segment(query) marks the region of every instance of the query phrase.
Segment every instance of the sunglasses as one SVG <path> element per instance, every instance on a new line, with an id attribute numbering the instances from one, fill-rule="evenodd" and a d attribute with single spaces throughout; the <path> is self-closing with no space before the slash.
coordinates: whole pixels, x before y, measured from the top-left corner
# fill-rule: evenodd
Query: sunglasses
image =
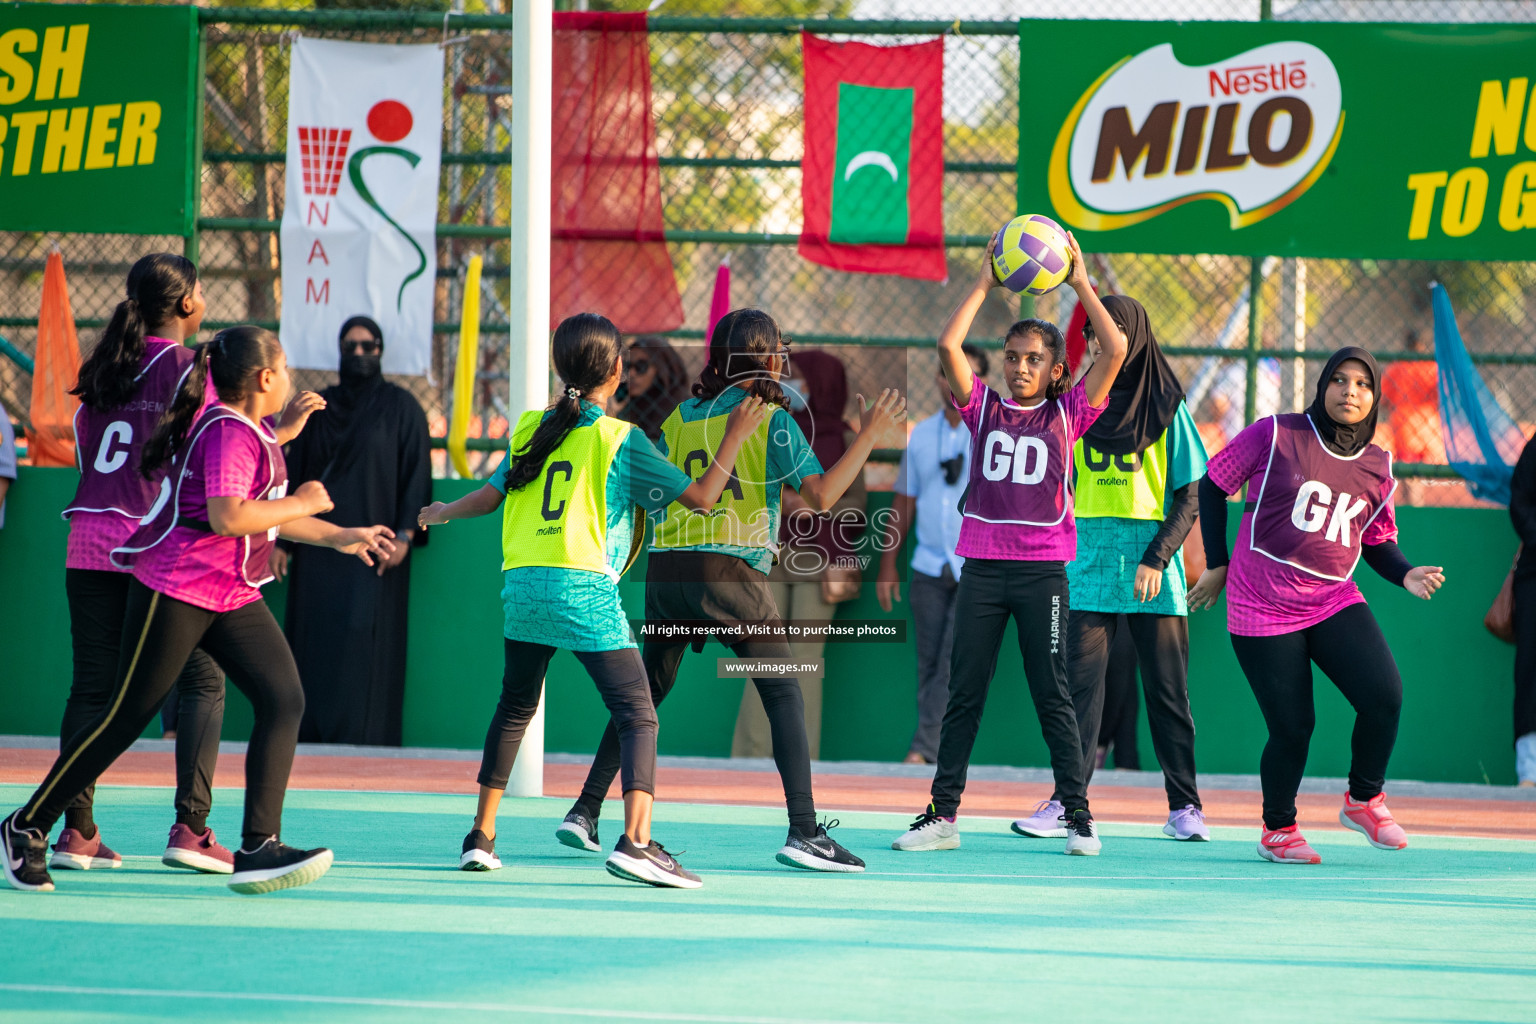
<path id="1" fill-rule="evenodd" d="M 356 341 L 345 341 L 341 343 L 341 352 L 349 354 L 360 351 L 364 354 L 378 354 L 382 349 L 382 343 L 375 340 L 360 340 Z"/>
<path id="2" fill-rule="evenodd" d="M 644 375 L 651 370 L 652 365 L 648 360 L 642 359 L 636 359 L 630 361 L 627 366 L 628 373 Z"/>
<path id="3" fill-rule="evenodd" d="M 1085 341 L 1091 342 L 1095 340 L 1096 336 L 1095 332 L 1091 325 L 1085 325 L 1082 332 Z"/>

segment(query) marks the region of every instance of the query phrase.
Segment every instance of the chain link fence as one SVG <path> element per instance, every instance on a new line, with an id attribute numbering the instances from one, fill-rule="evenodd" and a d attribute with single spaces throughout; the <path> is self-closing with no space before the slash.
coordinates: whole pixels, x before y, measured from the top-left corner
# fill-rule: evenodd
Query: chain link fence
<path id="1" fill-rule="evenodd" d="M 981 243 L 1014 211 L 1018 136 L 1019 17 L 1375 21 L 1536 21 L 1536 0 L 953 0 L 787 0 L 782 4 L 671 0 L 651 17 L 650 49 L 664 219 L 687 321 L 670 337 L 690 374 L 698 370 L 715 269 L 730 258 L 734 303 L 769 309 L 800 349 L 824 347 L 844 359 L 852 393 L 898 384 L 907 389 L 914 420 L 940 407 L 932 339 L 977 270 Z M 504 330 L 509 252 L 510 17 L 340 11 L 310 12 L 263 9 L 206 15 L 202 201 L 196 250 L 209 302 L 209 326 L 247 320 L 275 325 L 281 300 L 277 224 L 282 217 L 289 47 L 293 33 L 380 42 L 447 44 L 435 342 L 430 376 L 398 379 L 424 404 L 435 436 L 445 434 L 465 263 L 475 253 L 485 257 L 481 359 L 471 434 L 488 440 L 506 435 L 506 348 L 489 342 Z M 1304 406 L 1325 353 L 1344 344 L 1364 344 L 1383 359 L 1384 440 L 1404 463 L 1444 464 L 1433 386 L 1429 281 L 1439 280 L 1456 304 L 1465 340 L 1493 392 L 1530 434 L 1536 414 L 1536 263 L 1470 263 L 1103 254 L 1092 258 L 1100 287 L 1135 296 L 1147 306 L 1158 338 L 1171 352 L 1209 446 L 1219 447 L 1252 416 Z M 887 45 L 945 36 L 944 214 L 950 276 L 944 283 L 840 273 L 808 263 L 795 252 L 801 217 L 802 92 L 800 26 L 833 38 Z M 158 249 L 183 251 L 183 239 L 0 233 L 0 330 L 22 359 L 0 358 L 0 397 L 13 414 L 25 410 L 44 257 L 54 244 L 63 252 L 82 343 L 89 346 L 119 298 L 126 269 L 138 255 Z M 1470 503 L 1465 487 L 1431 464 L 1402 495 L 1409 502 Z M 976 336 L 997 338 L 1020 312 L 1019 297 L 994 294 L 974 328 Z M 1065 325 L 1072 311 L 1069 289 L 1038 299 L 1035 313 Z M 1257 283 L 1259 313 L 1250 351 L 1249 290 Z M 639 0 L 592 1 L 592 8 L 640 10 Z M 470 466 L 483 474 L 499 456 L 486 450 Z M 328 375 L 305 371 L 299 386 L 322 387 Z M 793 7 L 791 19 L 752 16 Z M 873 487 L 889 476 L 872 468 Z"/>

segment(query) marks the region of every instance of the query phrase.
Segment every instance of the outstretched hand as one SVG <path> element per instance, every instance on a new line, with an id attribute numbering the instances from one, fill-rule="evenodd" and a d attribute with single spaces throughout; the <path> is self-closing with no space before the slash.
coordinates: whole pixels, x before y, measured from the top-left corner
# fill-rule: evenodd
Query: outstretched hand
<path id="1" fill-rule="evenodd" d="M 873 404 L 867 404 L 863 394 L 856 395 L 860 412 L 860 432 L 879 431 L 901 423 L 905 420 L 905 400 L 896 389 L 884 389 Z"/>
<path id="2" fill-rule="evenodd" d="M 394 533 L 387 527 L 379 525 L 342 529 L 331 540 L 331 546 L 340 553 L 355 555 L 367 565 L 371 567 L 387 558 L 394 553 L 396 546 L 393 541 Z"/>
<path id="3" fill-rule="evenodd" d="M 1442 567 L 1430 566 L 1420 566 L 1412 569 L 1405 576 L 1403 586 L 1410 593 L 1424 600 L 1429 600 L 1438 589 L 1444 585 L 1445 579 Z"/>

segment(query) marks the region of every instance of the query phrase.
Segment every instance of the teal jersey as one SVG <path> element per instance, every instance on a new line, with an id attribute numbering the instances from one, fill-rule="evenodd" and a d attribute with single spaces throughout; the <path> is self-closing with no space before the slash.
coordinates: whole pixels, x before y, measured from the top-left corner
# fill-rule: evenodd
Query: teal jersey
<path id="1" fill-rule="evenodd" d="M 504 635 L 509 639 L 543 644 L 573 651 L 604 651 L 636 646 L 620 601 L 616 579 L 598 572 L 546 566 L 527 566 L 505 570 L 502 596 L 504 607 Z M 637 504 L 649 513 L 668 507 L 692 482 L 662 454 L 640 429 L 631 429 L 609 469 L 606 485 L 606 562 L 617 575 L 625 566 L 634 540 L 635 518 L 632 511 Z M 504 458 L 489 483 L 506 495 L 511 460 Z M 593 424 L 603 413 L 599 406 L 584 402 L 581 426 Z"/>
<path id="2" fill-rule="evenodd" d="M 1066 566 L 1073 609 L 1106 613 L 1142 613 L 1164 615 L 1188 615 L 1187 586 L 1182 552 L 1177 550 L 1164 569 L 1160 595 L 1150 602 L 1138 602 L 1134 596 L 1134 578 L 1142 556 L 1162 525 L 1161 520 L 1108 517 L 1077 518 L 1078 539 L 1077 558 Z M 1167 458 L 1163 491 L 1165 517 L 1176 491 L 1197 481 L 1205 475 L 1207 456 L 1195 423 L 1185 403 L 1181 403 L 1165 433 Z"/>
<path id="3" fill-rule="evenodd" d="M 766 473 L 767 486 L 765 496 L 770 523 L 769 536 L 777 538 L 781 514 L 781 485 L 787 485 L 798 491 L 805 477 L 823 474 L 824 470 L 800 427 L 786 410 L 781 407 L 775 410 L 769 422 Z M 745 398 L 747 393 L 738 388 L 732 388 L 712 399 L 692 398 L 679 405 L 678 413 L 687 422 L 728 414 Z M 701 551 L 725 554 L 740 558 L 765 575 L 771 570 L 776 550 L 776 546 L 754 547 L 712 544 L 669 548 L 665 551 Z M 665 437 L 657 442 L 660 451 L 667 452 Z M 738 477 L 742 471 L 738 465 Z"/>

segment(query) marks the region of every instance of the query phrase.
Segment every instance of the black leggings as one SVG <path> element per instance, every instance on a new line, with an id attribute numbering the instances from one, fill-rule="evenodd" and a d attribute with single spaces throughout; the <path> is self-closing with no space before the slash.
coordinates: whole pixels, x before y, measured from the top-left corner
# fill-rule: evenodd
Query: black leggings
<path id="1" fill-rule="evenodd" d="M 778 611 L 764 575 L 734 556 L 708 552 L 674 551 L 654 554 L 648 566 L 645 608 L 646 622 L 743 623 L 779 625 Z M 753 678 L 769 721 L 773 754 L 783 784 L 790 824 L 807 835 L 815 830 L 815 812 L 803 696 L 796 677 Z M 611 721 L 603 734 L 576 808 L 595 821 L 619 763 L 619 738 Z M 642 656 L 653 702 L 658 706 L 674 687 L 681 662 L 689 643 L 646 641 Z M 793 651 L 785 641 L 747 640 L 729 646 L 732 653 L 741 658 L 793 658 Z"/>
<path id="2" fill-rule="evenodd" d="M 622 764 L 622 786 L 625 793 L 635 790 L 654 794 L 656 743 L 658 723 L 638 650 L 631 648 L 597 652 L 573 652 L 591 676 L 610 715 L 610 732 L 617 726 L 615 768 Z M 503 688 L 486 737 L 478 780 L 479 785 L 504 791 L 528 724 L 537 710 L 549 662 L 558 648 L 506 638 Z"/>
<path id="3" fill-rule="evenodd" d="M 230 612 L 211 612 L 161 594 L 132 579 L 128 589 L 116 683 L 107 707 L 69 738 L 43 782 L 21 811 L 20 825 L 48 832 L 70 803 L 111 765 L 152 721 L 195 648 L 201 647 L 225 668 L 234 684 L 251 700 L 255 715 L 246 757 L 245 813 L 242 834 L 247 850 L 280 832 L 282 805 L 291 768 L 304 701 L 299 676 L 287 643 L 264 601 L 258 600 Z"/>
<path id="4" fill-rule="evenodd" d="M 105 711 L 115 687 L 131 573 L 66 568 L 65 583 L 71 622 L 73 676 L 61 723 L 61 746 Z M 211 784 L 216 764 L 225 703 L 224 673 L 206 653 L 199 649 L 192 652 L 174 685 L 180 696 L 180 720 L 175 749 L 176 773 L 175 820 L 200 834 L 204 830 L 212 799 Z M 65 808 L 65 825 L 89 835 L 94 831 L 92 782 Z"/>
<path id="5" fill-rule="evenodd" d="M 945 816 L 957 813 L 989 688 L 996 673 L 1004 632 L 1010 619 L 1015 620 L 1025 676 L 1049 752 L 1059 798 L 1068 811 L 1088 808 L 1083 748 L 1070 693 L 1065 656 L 1069 608 L 1068 585 L 1063 562 L 967 559 L 964 564 L 955 605 L 955 627 L 949 698 L 942 727 L 937 767 L 931 790 L 935 811 Z"/>
<path id="6" fill-rule="evenodd" d="M 1303 775 L 1315 721 L 1312 663 L 1316 664 L 1348 700 L 1356 712 L 1348 792 L 1357 802 L 1372 799 L 1383 790 L 1387 765 L 1395 743 L 1402 700 L 1402 682 L 1392 654 L 1367 604 L 1357 603 L 1304 630 L 1272 636 L 1231 636 L 1234 651 L 1257 699 L 1270 733 L 1260 761 L 1264 824 L 1267 829 L 1286 828 L 1296 822 L 1295 798 Z"/>
<path id="7" fill-rule="evenodd" d="M 1070 617 L 1068 659 L 1071 692 L 1085 758 L 1084 778 L 1092 779 L 1105 700 L 1107 666 L 1118 629 L 1123 625 L 1133 640 L 1140 667 L 1154 749 L 1165 778 L 1165 787 L 1170 809 L 1201 805 L 1196 785 L 1194 746 L 1195 731 L 1188 696 L 1188 623 L 1183 615 L 1121 614 L 1074 610 Z M 1117 750 L 1116 767 L 1123 767 Z"/>
<path id="8" fill-rule="evenodd" d="M 796 678 L 753 678 L 770 724 L 773 754 L 784 788 L 790 823 L 807 833 L 815 829 L 815 813 L 811 779 L 808 739 L 804 723 L 803 696 Z M 605 729 L 581 793 L 574 806 L 594 821 L 599 817 L 602 803 L 620 765 L 620 737 L 611 720 Z M 654 704 L 658 706 L 673 688 L 687 644 L 648 642 L 644 645 L 642 659 Z M 739 658 L 789 658 L 794 656 L 787 642 L 743 641 L 729 648 Z"/>

